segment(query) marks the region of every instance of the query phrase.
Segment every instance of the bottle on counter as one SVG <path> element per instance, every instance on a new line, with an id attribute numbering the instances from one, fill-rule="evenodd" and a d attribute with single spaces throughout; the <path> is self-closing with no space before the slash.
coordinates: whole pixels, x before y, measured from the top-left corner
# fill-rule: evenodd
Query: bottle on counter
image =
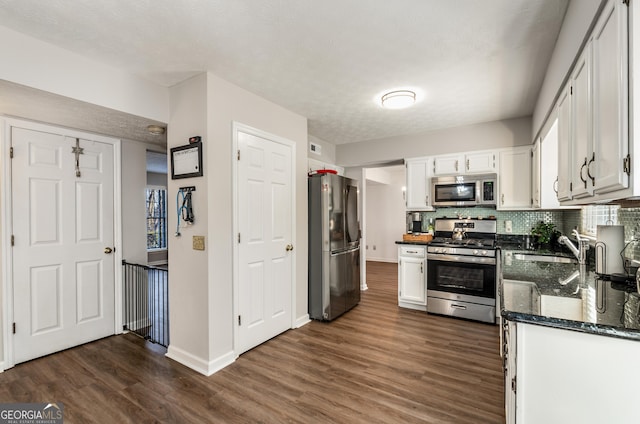
<path id="1" fill-rule="evenodd" d="M 434 229 L 433 220 L 434 219 L 430 218 L 427 230 L 428 234 L 429 234 L 433 236 L 434 234 Z"/>

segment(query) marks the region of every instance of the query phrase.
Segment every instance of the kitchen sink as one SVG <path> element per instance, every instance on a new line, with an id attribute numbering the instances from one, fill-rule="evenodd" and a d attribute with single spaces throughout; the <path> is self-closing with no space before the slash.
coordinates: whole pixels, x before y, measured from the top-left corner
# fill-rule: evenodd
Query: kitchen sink
<path id="1" fill-rule="evenodd" d="M 517 260 L 521 260 L 535 262 L 563 263 L 570 264 L 577 264 L 577 259 L 564 256 L 546 255 L 535 254 L 523 253 L 517 253 L 513 255 L 513 259 Z"/>

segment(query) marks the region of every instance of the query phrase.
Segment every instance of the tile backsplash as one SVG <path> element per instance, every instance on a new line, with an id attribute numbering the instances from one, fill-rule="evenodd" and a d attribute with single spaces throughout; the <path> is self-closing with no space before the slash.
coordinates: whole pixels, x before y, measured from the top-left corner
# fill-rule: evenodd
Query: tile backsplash
<path id="1" fill-rule="evenodd" d="M 440 208 L 432 212 L 422 212 L 423 231 L 426 231 L 430 219 L 445 217 L 469 216 L 486 218 L 490 216 L 495 216 L 497 221 L 497 229 L 499 234 L 507 234 L 505 230 L 505 221 L 512 221 L 512 235 L 528 235 L 535 224 L 540 221 L 547 223 L 552 222 L 556 224 L 556 228 L 563 234 L 570 234 L 575 227 L 581 229 L 582 224 L 581 209 L 520 211 L 501 211 L 491 208 L 472 207 L 474 208 Z M 625 257 L 640 261 L 640 208 L 620 208 L 617 212 L 617 224 L 625 225 L 625 239 L 627 245 L 624 252 Z"/>
<path id="2" fill-rule="evenodd" d="M 511 221 L 512 225 L 512 234 L 517 235 L 529 235 L 531 229 L 537 222 L 542 221 L 546 223 L 551 222 L 555 223 L 558 230 L 563 233 L 570 233 L 572 229 L 579 225 L 580 219 L 580 210 L 551 210 L 529 211 L 501 211 L 491 208 L 472 207 L 474 208 L 440 208 L 433 212 L 422 212 L 423 226 L 425 231 L 430 219 L 445 217 L 457 217 L 458 215 L 476 217 L 481 217 L 486 218 L 492 215 L 496 217 L 497 223 L 497 230 L 499 234 L 506 234 L 505 227 L 505 221 Z"/>

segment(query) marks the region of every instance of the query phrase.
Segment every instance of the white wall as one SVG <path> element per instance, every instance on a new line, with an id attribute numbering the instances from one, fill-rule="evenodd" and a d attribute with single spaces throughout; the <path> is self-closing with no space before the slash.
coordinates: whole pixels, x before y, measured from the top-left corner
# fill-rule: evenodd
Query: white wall
<path id="1" fill-rule="evenodd" d="M 525 117 L 440 130 L 422 134 L 393 137 L 356 143 L 343 144 L 336 147 L 336 160 L 338 165 L 349 167 L 353 166 L 374 165 L 400 159 L 449 153 L 507 147 L 531 144 L 531 117 Z"/>
<path id="2" fill-rule="evenodd" d="M 397 246 L 395 242 L 402 239 L 402 234 L 406 233 L 405 220 L 405 206 L 402 189 L 405 184 L 405 167 L 392 167 L 390 168 L 367 169 L 367 175 L 372 171 L 377 174 L 386 174 L 387 184 L 374 183 L 368 180 L 366 187 L 366 247 L 367 261 L 397 262 Z"/>
<path id="3" fill-rule="evenodd" d="M 69 51 L 0 26 L 0 49 L 2 56 L 0 63 L 0 79 L 9 81 L 98 105 L 139 116 L 164 122 L 168 122 L 169 110 L 169 94 L 168 89 L 136 76 L 126 73 L 119 69 L 104 65 Z"/>
<path id="4" fill-rule="evenodd" d="M 213 166 L 206 161 L 207 154 L 213 147 L 215 141 L 207 132 L 207 74 L 201 74 L 170 88 L 171 114 L 168 127 L 168 148 L 188 144 L 188 138 L 195 135 L 201 135 L 203 139 L 203 167 L 204 177 L 173 180 L 168 180 L 167 199 L 175 199 L 180 186 L 195 186 L 196 190 L 193 194 L 193 209 L 195 221 L 193 225 L 181 227 L 181 237 L 174 237 L 177 221 L 176 212 L 168 214 L 169 285 L 170 343 L 167 355 L 183 363 L 189 361 L 190 366 L 206 370 L 209 362 L 209 292 L 208 288 L 209 268 L 208 253 L 213 243 L 209 236 L 205 240 L 205 251 L 192 251 L 192 237 L 195 235 L 208 236 L 208 210 L 209 198 L 216 198 L 216 193 L 208 191 L 208 178 L 213 172 Z M 168 211 L 176 210 L 175 204 L 170 201 Z"/>
<path id="5" fill-rule="evenodd" d="M 532 128 L 533 132 L 531 139 L 537 134 L 544 123 L 545 118 L 555 102 L 556 95 L 562 86 L 584 40 L 595 15 L 603 0 L 572 0 L 569 5 L 549 64 L 546 73 L 535 107 L 532 119 Z"/>
<path id="6" fill-rule="evenodd" d="M 309 135 L 308 138 L 307 154 L 308 158 L 314 159 L 323 162 L 331 164 L 335 164 L 336 156 L 336 146 L 315 136 Z M 321 148 L 321 154 L 319 155 L 310 151 L 310 146 L 311 142 L 320 146 Z"/>
<path id="7" fill-rule="evenodd" d="M 298 321 L 307 321 L 307 120 L 302 117 L 208 73 L 197 76 L 171 89 L 171 116 L 169 124 L 169 147 L 186 144 L 188 136 L 199 135 L 203 137 L 204 150 L 203 177 L 181 180 L 169 180 L 169 198 L 175 195 L 177 188 L 184 185 L 195 185 L 194 202 L 195 225 L 184 232 L 180 239 L 170 238 L 169 243 L 171 310 L 171 342 L 168 355 L 205 374 L 210 374 L 235 359 L 233 348 L 233 250 L 235 237 L 232 233 L 233 216 L 232 203 L 232 161 L 235 156 L 232 152 L 232 123 L 238 122 L 296 142 L 296 204 L 295 273 L 294 280 L 296 295 L 293 313 Z M 204 252 L 191 250 L 191 237 L 195 234 L 206 236 Z M 176 217 L 169 215 L 169 227 L 176 227 Z"/>

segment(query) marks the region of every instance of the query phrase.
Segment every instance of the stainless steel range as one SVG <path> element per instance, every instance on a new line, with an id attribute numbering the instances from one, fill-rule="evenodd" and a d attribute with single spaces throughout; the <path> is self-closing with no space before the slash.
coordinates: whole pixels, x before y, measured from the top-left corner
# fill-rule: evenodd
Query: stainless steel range
<path id="1" fill-rule="evenodd" d="M 495 219 L 462 219 L 436 218 L 435 223 L 435 237 L 427 249 L 427 312 L 446 315 L 491 323 L 495 323 L 496 303 L 496 274 L 498 255 L 496 253 L 497 223 Z"/>

